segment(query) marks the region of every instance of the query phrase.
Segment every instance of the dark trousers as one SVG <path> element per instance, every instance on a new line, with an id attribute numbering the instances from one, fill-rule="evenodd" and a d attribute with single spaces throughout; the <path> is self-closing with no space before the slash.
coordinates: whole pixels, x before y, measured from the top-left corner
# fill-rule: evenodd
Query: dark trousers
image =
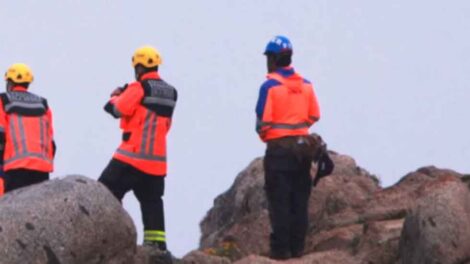
<path id="1" fill-rule="evenodd" d="M 25 169 L 14 169 L 5 172 L 4 178 L 5 182 L 5 192 L 7 192 L 20 188 L 39 183 L 45 181 L 49 179 L 49 173 L 45 172 L 38 171 Z"/>
<path id="2" fill-rule="evenodd" d="M 162 197 L 164 194 L 164 177 L 147 174 L 130 165 L 115 159 L 112 159 L 98 180 L 105 185 L 120 202 L 128 191 L 132 190 L 140 203 L 145 235 L 146 237 L 144 242 L 147 242 L 147 232 L 165 232 L 164 217 L 164 209 Z M 166 243 L 164 234 L 159 233 L 159 239 L 155 241 L 160 249 L 166 250 Z"/>
<path id="3" fill-rule="evenodd" d="M 290 148 L 268 144 L 266 155 L 264 160 L 265 174 L 265 189 L 267 196 L 269 213 L 272 231 L 270 239 L 271 257 L 281 259 L 292 257 L 300 257 L 303 253 L 308 225 L 308 203 L 312 184 L 312 180 L 310 174 L 311 162 L 311 158 L 302 154 L 309 147 L 302 143 L 297 146 Z"/>

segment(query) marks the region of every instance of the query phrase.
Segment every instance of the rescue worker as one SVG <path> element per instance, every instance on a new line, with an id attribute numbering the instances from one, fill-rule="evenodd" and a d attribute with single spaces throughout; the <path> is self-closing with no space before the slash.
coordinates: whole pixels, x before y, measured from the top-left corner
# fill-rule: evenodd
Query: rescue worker
<path id="1" fill-rule="evenodd" d="M 171 125 L 173 112 L 177 101 L 177 90 L 162 79 L 158 71 L 162 61 L 160 53 L 154 48 L 149 46 L 145 46 L 136 50 L 132 58 L 132 64 L 134 68 L 136 81 L 115 90 L 110 100 L 104 107 L 105 111 L 116 118 L 120 118 L 120 126 L 122 130 L 122 143 L 115 152 L 112 159 L 98 180 L 106 185 L 120 202 L 125 194 L 132 189 L 140 204 L 144 228 L 144 245 L 154 246 L 167 253 L 164 219 L 164 211 L 162 197 L 164 193 L 164 182 L 167 171 L 166 144 L 166 137 Z"/>
<path id="2" fill-rule="evenodd" d="M 49 173 L 53 171 L 53 163 L 56 147 L 53 136 L 52 112 L 48 105 L 47 100 L 28 91 L 29 86 L 33 80 L 33 75 L 31 70 L 26 64 L 18 63 L 13 65 L 5 72 L 6 92 L 0 94 L 0 153 L 4 172 L 3 177 L 5 181 L 5 192 L 7 192 L 23 187 L 45 181 L 49 179 Z"/>
<path id="3" fill-rule="evenodd" d="M 311 163 L 313 159 L 309 136 L 309 127 L 319 120 L 320 116 L 319 106 L 311 83 L 295 71 L 291 64 L 293 50 L 290 40 L 283 36 L 276 36 L 267 44 L 264 54 L 266 55 L 268 72 L 267 79 L 261 86 L 256 109 L 257 119 L 256 130 L 263 142 L 268 143 L 264 161 L 265 177 L 265 189 L 268 201 L 271 225 L 270 248 L 270 257 L 274 259 L 285 259 L 299 257 L 303 254 L 306 233 L 308 225 L 308 202 L 312 186 L 312 179 L 310 173 Z"/>

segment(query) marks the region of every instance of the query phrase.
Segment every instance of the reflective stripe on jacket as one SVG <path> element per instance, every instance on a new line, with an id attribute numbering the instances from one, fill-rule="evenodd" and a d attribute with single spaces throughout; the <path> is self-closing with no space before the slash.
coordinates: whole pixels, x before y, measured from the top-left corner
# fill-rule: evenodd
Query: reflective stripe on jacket
<path id="1" fill-rule="evenodd" d="M 45 99 L 29 92 L 24 87 L 15 87 L 10 91 L 0 94 L 1 101 L 0 114 L 0 132 L 3 132 L 5 136 L 5 143 L 3 159 L 5 171 L 16 169 L 27 169 L 45 172 L 49 172 L 53 171 L 53 163 L 54 149 L 53 136 L 52 113 Z"/>
<path id="2" fill-rule="evenodd" d="M 176 103 L 177 97 L 176 89 L 162 80 L 159 76 L 157 72 L 151 72 L 143 75 L 140 81 L 129 84 L 121 95 L 111 99 L 111 103 L 113 108 L 112 114 L 121 118 L 121 128 L 123 131 L 123 140 L 113 157 L 123 162 L 127 163 L 144 172 L 152 175 L 163 176 L 167 174 L 166 149 L 166 137 L 171 125 L 171 120 Z"/>
<path id="3" fill-rule="evenodd" d="M 278 70 L 267 75 L 268 80 L 263 84 L 261 88 L 256 110 L 257 114 L 257 120 L 256 129 L 260 137 L 263 141 L 267 141 L 278 138 L 289 136 L 307 135 L 309 127 L 319 120 L 320 116 L 320 112 L 318 102 L 311 83 L 295 72 L 293 68 L 289 67 Z"/>

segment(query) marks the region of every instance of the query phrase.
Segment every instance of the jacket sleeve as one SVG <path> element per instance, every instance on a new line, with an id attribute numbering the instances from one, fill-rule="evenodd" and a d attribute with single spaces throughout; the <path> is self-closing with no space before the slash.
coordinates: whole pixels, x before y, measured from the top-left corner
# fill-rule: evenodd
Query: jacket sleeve
<path id="1" fill-rule="evenodd" d="M 57 152 L 57 147 L 55 142 L 54 135 L 53 120 L 52 111 L 49 107 L 46 113 L 47 119 L 49 123 L 49 138 L 51 138 L 51 142 L 52 146 L 53 155 L 55 158 L 56 150 Z"/>
<path id="2" fill-rule="evenodd" d="M 115 118 L 119 118 L 121 117 L 121 113 L 117 111 L 116 107 L 115 106 L 115 102 L 118 96 L 112 96 L 110 100 L 105 104 L 104 108 L 105 112 L 109 113 L 109 114 Z"/>
<path id="3" fill-rule="evenodd" d="M 167 128 L 169 132 L 170 130 L 173 122 L 172 121 L 173 115 L 173 111 L 172 114 L 167 120 Z M 178 93 L 176 89 L 173 91 L 175 91 L 174 96 L 174 102 L 176 103 L 178 99 Z"/>
<path id="4" fill-rule="evenodd" d="M 139 105 L 144 95 L 143 90 L 140 83 L 136 83 L 130 84 L 124 92 L 118 96 L 113 96 L 106 106 L 105 104 L 105 110 L 111 114 L 115 117 L 125 117 L 132 116 Z"/>
<path id="5" fill-rule="evenodd" d="M 312 125 L 320 119 L 320 109 L 319 104 L 312 84 L 311 90 L 309 104 L 309 121 L 310 125 Z"/>
<path id="6" fill-rule="evenodd" d="M 256 110 L 256 130 L 258 134 L 263 141 L 266 133 L 270 128 L 270 124 L 272 120 L 272 102 L 269 95 L 269 92 L 271 85 L 267 82 L 261 86 L 257 103 Z"/>
<path id="7" fill-rule="evenodd" d="M 7 127 L 6 114 L 4 110 L 3 103 L 0 99 L 0 166 L 4 165 L 3 164 L 3 160 L 5 148 L 6 140 L 6 133 Z"/>

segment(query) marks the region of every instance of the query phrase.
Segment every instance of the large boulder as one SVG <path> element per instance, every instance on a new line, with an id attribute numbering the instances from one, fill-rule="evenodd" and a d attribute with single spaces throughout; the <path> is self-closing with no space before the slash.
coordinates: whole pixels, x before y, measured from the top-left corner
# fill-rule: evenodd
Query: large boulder
<path id="1" fill-rule="evenodd" d="M 408 211 L 414 207 L 418 198 L 422 195 L 419 191 L 420 187 L 430 182 L 439 181 L 442 177 L 453 176 L 459 179 L 462 175 L 454 171 L 446 169 L 439 169 L 433 166 L 427 166 L 419 169 L 406 175 L 395 185 L 374 194 L 369 200 L 366 205 L 362 206 L 358 212 L 361 216 L 363 222 L 369 221 L 386 220 L 400 219 L 405 217 Z"/>
<path id="2" fill-rule="evenodd" d="M 320 180 L 317 186 L 313 188 L 309 203 L 309 217 L 310 221 L 306 241 L 305 257 L 286 263 L 348 263 L 395 264 L 399 262 L 401 255 L 403 261 L 412 258 L 408 263 L 428 263 L 429 257 L 440 252 L 448 252 L 444 245 L 453 245 L 458 242 L 455 250 L 455 260 L 466 260 L 463 252 L 470 252 L 465 235 L 460 235 L 458 231 L 466 230 L 465 226 L 470 226 L 464 219 L 470 219 L 466 211 L 467 206 L 464 197 L 470 184 L 470 176 L 464 176 L 452 170 L 438 168 L 431 166 L 421 168 L 404 176 L 397 184 L 387 188 L 380 187 L 378 179 L 357 165 L 353 158 L 333 152 L 329 152 L 336 167 L 331 175 Z M 276 263 L 262 256 L 268 255 L 270 226 L 264 189 L 264 174 L 262 158 L 258 158 L 236 177 L 235 181 L 228 191 L 217 197 L 214 202 L 214 206 L 208 213 L 201 223 L 201 233 L 200 250 L 213 253 L 218 256 L 227 256 L 238 263 Z M 453 190 L 461 198 L 447 197 L 453 207 L 445 208 L 459 215 L 453 222 L 442 220 L 443 224 L 456 222 L 453 227 L 448 224 L 440 229 L 448 234 L 459 234 L 459 240 L 446 240 L 447 236 L 442 236 L 442 242 L 439 246 L 445 248 L 428 255 L 424 262 L 415 262 L 422 247 L 432 251 L 427 243 L 438 237 L 438 229 L 417 238 L 410 223 L 418 224 L 418 219 L 411 223 L 410 217 L 417 218 L 413 213 L 406 219 L 408 228 L 402 234 L 405 218 L 419 204 L 420 208 L 427 204 L 439 204 L 432 201 L 431 197 L 442 192 L 446 193 L 448 180 L 459 186 L 460 192 Z M 228 237 L 235 242 L 241 254 L 228 254 L 222 249 L 224 242 Z M 440 215 L 454 215 L 449 212 L 440 211 L 431 206 L 427 213 L 435 212 Z M 412 247 L 404 246 L 406 242 L 424 239 Z M 409 240 L 404 233 L 408 233 L 416 240 Z M 312 169 L 312 176 L 316 173 L 315 163 Z M 200 258 L 204 259 L 205 254 L 198 254 Z M 436 228 L 429 225 L 425 228 Z"/>
<path id="3" fill-rule="evenodd" d="M 238 175 L 230 189 L 215 199 L 214 206 L 207 214 L 201 224 L 202 234 L 200 244 L 201 249 L 218 247 L 228 236 L 232 238 L 237 242 L 243 257 L 252 254 L 268 255 L 269 247 L 270 222 L 268 217 L 267 204 L 264 189 L 264 178 L 263 159 L 257 158 L 247 168 Z M 309 236 L 326 229 L 355 224 L 360 220 L 360 216 L 353 209 L 361 206 L 376 192 L 380 190 L 377 178 L 358 166 L 354 160 L 347 156 L 331 152 L 331 157 L 335 164 L 335 168 L 332 175 L 321 180 L 317 187 L 313 188 L 310 200 L 309 214 L 311 221 L 309 229 Z M 316 243 L 309 243 L 306 252 L 313 251 Z M 315 163 L 312 169 L 312 176 L 316 171 Z"/>
<path id="4" fill-rule="evenodd" d="M 263 188 L 264 184 L 264 172 L 262 158 L 257 158 L 246 169 L 239 174 L 231 188 L 226 192 L 215 199 L 213 208 L 209 211 L 204 219 L 201 223 L 201 234 L 200 249 L 218 247 L 226 237 L 232 237 L 237 241 L 244 241 L 240 244 L 242 252 L 255 252 L 259 253 L 268 251 L 268 244 L 260 241 L 266 241 L 269 235 L 269 220 L 267 210 L 267 202 Z M 245 231 L 250 230 L 250 232 Z"/>
<path id="5" fill-rule="evenodd" d="M 133 263 L 133 259 L 136 252 L 136 233 L 132 220 L 112 194 L 103 185 L 85 177 L 77 176 L 70 176 L 63 179 L 57 179 L 17 190 L 9 193 L 0 198 L 0 263 L 40 263 L 55 264 L 66 263 L 70 264 L 93 263 L 108 263 L 115 264 Z"/>
<path id="6" fill-rule="evenodd" d="M 328 251 L 310 254 L 302 257 L 303 258 L 292 259 L 281 262 L 269 259 L 261 256 L 251 255 L 239 261 L 235 262 L 235 264 L 250 264 L 254 263 L 259 264 L 276 264 L 280 263 L 289 264 L 363 264 L 356 260 L 353 256 L 343 251 L 331 250 L 333 251 Z"/>
<path id="7" fill-rule="evenodd" d="M 406 264 L 426 264 L 438 263 L 443 264 L 466 263 L 470 263 L 470 232 L 468 232 L 470 225 L 470 193 L 467 186 L 457 177 L 451 174 L 444 174 L 439 177 L 439 180 L 428 183 L 422 186 L 419 190 L 421 197 L 417 202 L 416 207 L 407 215 L 400 242 L 400 253 L 401 263 Z"/>

